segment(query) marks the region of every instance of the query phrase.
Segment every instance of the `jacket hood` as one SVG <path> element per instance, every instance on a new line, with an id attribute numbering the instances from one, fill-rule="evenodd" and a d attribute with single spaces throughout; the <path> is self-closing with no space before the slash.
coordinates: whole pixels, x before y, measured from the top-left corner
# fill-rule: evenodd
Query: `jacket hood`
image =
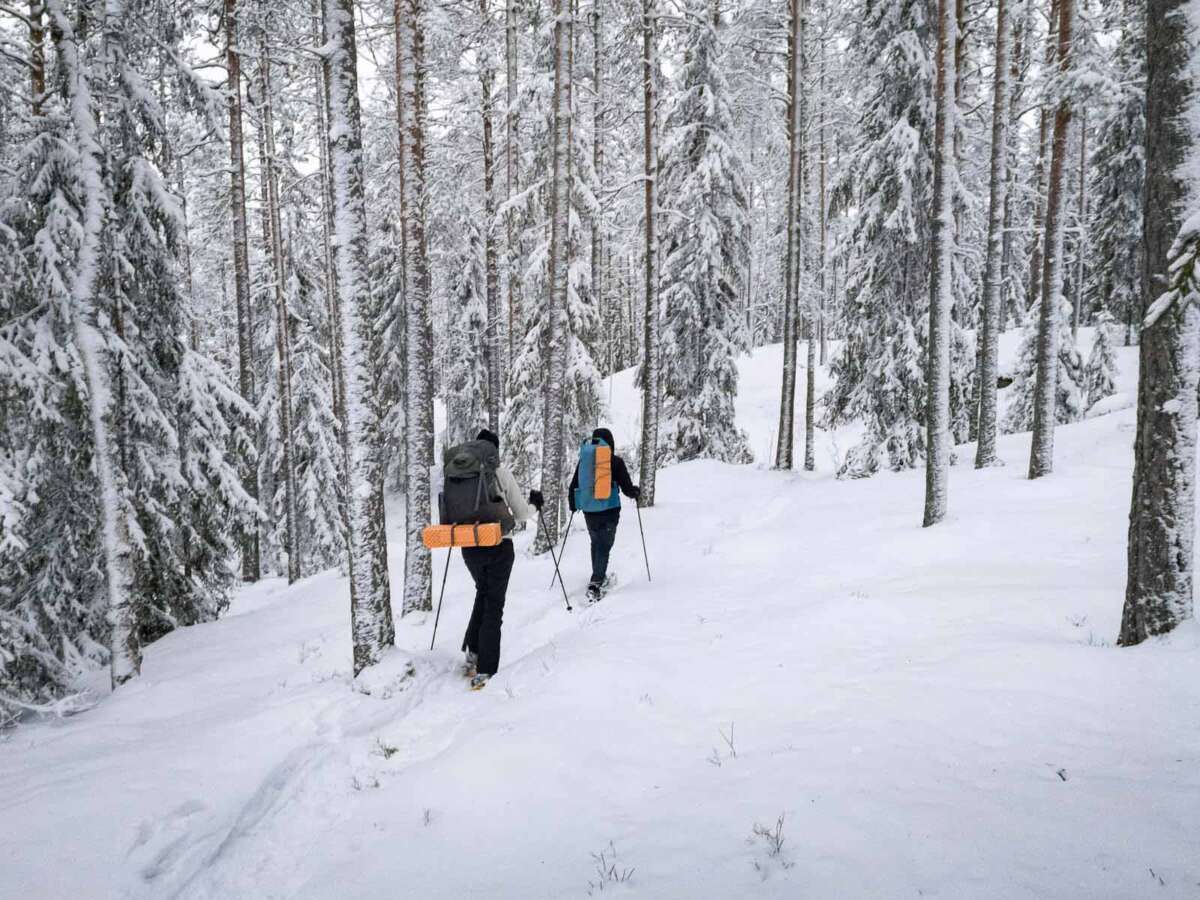
<path id="1" fill-rule="evenodd" d="M 612 432 L 607 428 L 600 427 L 595 429 L 592 436 L 593 438 L 602 440 L 611 448 L 615 450 L 615 441 Z"/>

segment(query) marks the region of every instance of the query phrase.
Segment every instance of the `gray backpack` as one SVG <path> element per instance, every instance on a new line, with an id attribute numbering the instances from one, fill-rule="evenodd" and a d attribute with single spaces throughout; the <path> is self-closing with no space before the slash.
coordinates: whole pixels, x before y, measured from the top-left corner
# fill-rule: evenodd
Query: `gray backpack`
<path id="1" fill-rule="evenodd" d="M 508 534 L 514 526 L 515 520 L 502 495 L 497 476 L 499 457 L 497 448 L 489 441 L 472 440 L 445 450 L 443 456 L 443 488 L 439 496 L 440 524 L 481 524 L 491 522 L 499 522 L 503 533 Z"/>

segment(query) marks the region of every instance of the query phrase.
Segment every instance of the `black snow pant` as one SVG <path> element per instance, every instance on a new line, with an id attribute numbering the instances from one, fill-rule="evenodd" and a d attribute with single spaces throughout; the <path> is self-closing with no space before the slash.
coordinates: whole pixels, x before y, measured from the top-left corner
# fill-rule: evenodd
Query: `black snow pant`
<path id="1" fill-rule="evenodd" d="M 501 642 L 501 628 L 507 588 L 515 557 L 512 541 L 507 539 L 495 547 L 462 548 L 462 555 L 476 586 L 475 600 L 463 642 L 463 650 L 478 654 L 477 672 L 493 676 L 498 670 Z"/>
<path id="2" fill-rule="evenodd" d="M 620 516 L 620 507 L 597 513 L 585 513 L 584 515 L 590 537 L 592 570 L 591 583 L 601 585 L 606 578 L 610 555 L 614 543 Z"/>

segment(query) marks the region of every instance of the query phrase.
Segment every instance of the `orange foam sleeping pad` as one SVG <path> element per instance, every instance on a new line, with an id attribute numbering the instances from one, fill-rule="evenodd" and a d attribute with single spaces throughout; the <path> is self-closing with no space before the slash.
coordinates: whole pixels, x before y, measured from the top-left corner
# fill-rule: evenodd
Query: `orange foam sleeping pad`
<path id="1" fill-rule="evenodd" d="M 594 480 L 593 497 L 598 500 L 607 500 L 612 494 L 612 448 L 601 445 L 595 447 L 594 466 Z"/>
<path id="2" fill-rule="evenodd" d="M 429 549 L 461 547 L 488 547 L 500 545 L 502 538 L 502 532 L 500 523 L 485 523 L 481 524 L 435 525 L 426 526 L 422 533 L 424 546 Z"/>

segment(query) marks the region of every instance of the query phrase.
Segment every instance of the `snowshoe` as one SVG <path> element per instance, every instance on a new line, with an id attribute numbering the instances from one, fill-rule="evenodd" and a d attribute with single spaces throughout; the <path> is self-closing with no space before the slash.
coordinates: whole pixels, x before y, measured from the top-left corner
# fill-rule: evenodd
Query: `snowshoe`
<path id="1" fill-rule="evenodd" d="M 603 596 L 603 585 L 595 582 L 589 582 L 586 592 L 586 599 L 589 604 L 598 602 Z"/>
<path id="2" fill-rule="evenodd" d="M 462 675 L 467 678 L 471 679 L 475 677 L 477 673 L 478 656 L 475 652 L 467 651 L 462 670 Z"/>
<path id="3" fill-rule="evenodd" d="M 485 673 L 478 673 L 473 676 L 470 682 L 470 689 L 473 691 L 478 691 L 485 687 L 491 677 L 491 676 Z"/>

